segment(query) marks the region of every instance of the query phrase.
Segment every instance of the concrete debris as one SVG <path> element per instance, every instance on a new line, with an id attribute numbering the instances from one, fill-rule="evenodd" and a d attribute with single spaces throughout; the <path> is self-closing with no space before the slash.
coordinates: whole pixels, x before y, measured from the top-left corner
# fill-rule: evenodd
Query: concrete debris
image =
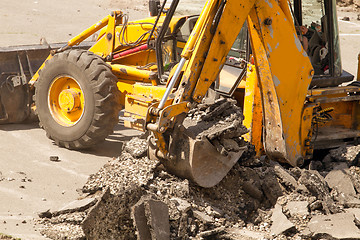
<path id="1" fill-rule="evenodd" d="M 276 236 L 285 232 L 287 232 L 293 230 L 295 227 L 295 225 L 287 219 L 287 217 L 283 214 L 282 210 L 282 206 L 278 204 L 277 203 L 272 211 L 271 222 L 272 220 L 272 225 L 270 229 L 271 234 L 275 236 Z"/>
<path id="2" fill-rule="evenodd" d="M 231 229 L 226 229 L 226 233 L 223 235 L 224 239 L 237 240 L 241 239 L 242 240 L 254 240 L 267 239 L 266 234 L 261 232 L 257 232 L 252 230 L 235 228 L 229 228 Z"/>
<path id="3" fill-rule="evenodd" d="M 52 216 L 52 214 L 49 208 L 48 210 L 40 212 L 39 214 L 38 212 L 38 216 L 41 218 L 51 218 Z"/>
<path id="4" fill-rule="evenodd" d="M 354 146 L 344 146 L 331 150 L 330 151 L 330 155 L 333 159 L 337 161 L 349 163 L 347 164 L 352 165 L 357 165 L 360 155 L 360 145 L 356 145 Z"/>
<path id="5" fill-rule="evenodd" d="M 58 210 L 53 211 L 47 210 L 38 214 L 40 218 L 41 217 L 45 217 L 49 218 L 64 214 L 76 212 L 80 212 L 85 210 L 95 205 L 97 201 L 97 199 L 95 198 L 83 198 L 85 199 L 77 200 L 73 201 L 67 204 Z"/>
<path id="6" fill-rule="evenodd" d="M 126 183 L 131 183 L 138 186 L 145 185 L 152 178 L 153 174 L 153 169 L 155 169 L 157 162 L 150 159 L 146 157 L 139 159 L 135 159 L 131 154 L 127 152 L 123 152 L 120 157 L 116 159 L 112 159 L 100 169 L 100 171 L 90 176 L 86 184 L 83 186 L 82 191 L 85 193 L 95 193 L 98 191 L 104 190 L 109 186 L 111 193 L 116 194 L 114 193 L 124 191 L 128 187 Z"/>
<path id="7" fill-rule="evenodd" d="M 124 144 L 124 150 L 129 153 L 132 157 L 137 158 L 141 158 L 146 156 L 147 154 L 147 148 L 146 139 L 141 139 L 137 137 L 134 137 L 129 141 Z"/>
<path id="8" fill-rule="evenodd" d="M 305 216 L 309 214 L 308 208 L 309 204 L 307 201 L 291 201 L 286 204 L 287 211 L 288 210 L 290 215 L 293 216 L 299 215 L 302 216 L 306 215 Z"/>
<path id="9" fill-rule="evenodd" d="M 309 207 L 311 211 L 320 210 L 323 208 L 323 205 L 321 200 L 318 200 L 316 201 L 312 203 L 311 203 Z"/>
<path id="10" fill-rule="evenodd" d="M 187 133 L 191 137 L 200 139 L 205 137 L 210 140 L 220 153 L 225 154 L 229 151 L 237 152 L 245 148 L 245 143 L 241 137 L 241 136 L 249 131 L 242 125 L 243 117 L 241 108 L 236 105 L 236 100 L 225 98 L 215 100 L 215 104 L 200 104 L 195 108 L 190 110 L 183 123 L 183 125 Z"/>
<path id="11" fill-rule="evenodd" d="M 331 215 L 318 215 L 313 217 L 310 221 L 308 225 L 309 230 L 313 233 L 314 238 L 323 236 L 324 235 L 330 236 L 333 239 L 360 239 L 360 231 L 355 224 L 354 220 L 355 216 L 351 213 L 338 213 Z"/>
<path id="12" fill-rule="evenodd" d="M 139 240 L 146 240 L 150 239 L 157 240 L 166 240 L 170 239 L 170 230 L 169 219 L 168 206 L 161 201 L 153 199 L 149 196 L 143 196 L 132 208 L 132 213 L 131 215 L 135 226 L 137 230 L 137 236 Z"/>
<path id="13" fill-rule="evenodd" d="M 288 188 L 292 190 L 296 189 L 298 186 L 298 184 L 295 178 L 278 163 L 274 162 L 271 163 L 274 164 L 274 171 L 280 182 Z"/>
<path id="14" fill-rule="evenodd" d="M 242 186 L 244 191 L 252 197 L 258 200 L 261 200 L 263 196 L 263 192 L 258 188 L 257 187 L 254 183 L 254 182 L 250 180 L 251 181 L 244 181 Z"/>
<path id="15" fill-rule="evenodd" d="M 202 239 L 305 239 L 357 237 L 359 233 L 356 226 L 360 225 L 360 167 L 354 166 L 348 167 L 348 163 L 327 155 L 323 161 L 315 160 L 303 168 L 291 168 L 263 159 L 257 159 L 249 147 L 241 160 L 233 168 L 220 183 L 211 188 L 201 188 L 185 179 L 181 179 L 168 173 L 156 162 L 145 157 L 137 158 L 135 153 L 145 149 L 146 142 L 138 138 L 133 144 L 125 144 L 124 149 L 119 157 L 110 160 L 96 173 L 90 176 L 82 191 L 88 195 L 85 199 L 77 201 L 58 211 L 47 210 L 39 214 L 39 223 L 45 227 L 40 232 L 53 239 Z M 238 140 L 229 138 L 230 141 L 217 140 L 227 150 L 236 148 L 233 144 Z M 199 112 L 193 112 L 192 118 L 199 118 L 203 123 L 202 113 L 207 111 L 208 105 L 199 106 Z M 347 230 L 347 236 L 340 236 L 334 229 L 330 229 L 331 224 L 337 228 Z M 137 148 L 130 151 L 125 146 Z M 94 206 L 94 199 L 99 199 Z M 224 104 L 223 100 L 217 104 Z M 219 113 L 218 118 L 223 117 Z"/>
<path id="16" fill-rule="evenodd" d="M 178 198 L 174 197 L 176 198 L 171 198 L 170 201 L 174 202 L 177 209 L 181 212 L 186 212 L 190 210 L 191 209 L 191 205 L 188 201 Z"/>
<path id="17" fill-rule="evenodd" d="M 145 216 L 146 214 L 148 220 L 148 224 L 150 227 L 150 232 L 153 240 L 166 240 L 170 239 L 170 229 L 169 218 L 168 207 L 165 203 L 161 202 L 163 201 L 153 200 L 152 199 L 145 202 Z"/>
<path id="18" fill-rule="evenodd" d="M 344 211 L 346 211 L 346 213 L 350 213 L 350 214 L 354 215 L 355 221 L 355 222 L 360 223 L 360 208 L 356 207 L 358 208 L 348 208 Z"/>
<path id="19" fill-rule="evenodd" d="M 222 227 L 220 227 L 210 230 L 198 233 L 199 237 L 200 238 L 204 238 L 214 236 L 220 234 L 224 232 L 225 228 L 223 225 Z"/>
<path id="20" fill-rule="evenodd" d="M 199 211 L 193 211 L 193 213 L 194 217 L 201 221 L 202 222 L 206 224 L 208 224 L 214 222 L 214 219 L 206 214 L 206 213 Z"/>
<path id="21" fill-rule="evenodd" d="M 86 216 L 86 212 L 74 212 L 76 213 L 65 214 L 50 218 L 45 218 L 41 220 L 41 224 L 39 228 L 40 233 L 49 238 L 54 239 L 77 239 L 85 239 L 84 233 L 81 227 L 81 223 Z"/>
<path id="22" fill-rule="evenodd" d="M 318 171 L 311 170 L 307 170 L 303 169 L 301 176 L 298 181 L 301 184 L 305 185 L 305 186 L 313 196 L 322 201 L 322 206 L 327 214 L 331 213 L 335 213 L 339 211 L 338 210 L 335 206 L 333 200 L 330 195 L 329 187 L 323 176 L 320 175 Z"/>
<path id="23" fill-rule="evenodd" d="M 47 228 L 45 229 L 40 230 L 40 233 L 47 237 L 47 238 L 59 240 L 82 240 L 86 239 L 84 234 L 80 225 L 75 225 L 67 223 L 61 223 L 57 224 L 51 224 L 47 225 Z"/>
<path id="24" fill-rule="evenodd" d="M 145 207 L 143 202 L 138 203 L 133 206 L 131 212 L 131 218 L 133 219 L 134 223 L 135 226 L 137 230 L 136 235 L 137 233 L 137 239 L 140 240 L 144 240 L 151 239 L 151 235 L 149 226 L 147 224 L 147 218 L 145 214 Z"/>
<path id="25" fill-rule="evenodd" d="M 338 189 L 338 191 L 347 195 L 354 196 L 356 193 L 350 177 L 346 174 L 345 169 L 341 169 L 343 170 L 333 170 L 328 173 L 325 178 L 325 180 L 331 189 L 336 188 Z"/>
<path id="26" fill-rule="evenodd" d="M 349 197 L 351 198 L 346 198 L 343 204 L 344 207 L 347 208 L 360 208 L 360 199 L 353 197 Z"/>
<path id="27" fill-rule="evenodd" d="M 307 169 L 312 170 L 321 170 L 323 167 L 323 165 L 321 161 L 310 161 L 309 166 L 309 168 Z"/>
<path id="28" fill-rule="evenodd" d="M 360 168 L 355 166 L 351 166 L 353 167 L 350 167 L 348 172 L 349 172 L 348 176 L 349 176 L 357 193 L 359 194 L 360 192 Z"/>
<path id="29" fill-rule="evenodd" d="M 278 198 L 284 194 L 283 190 L 275 176 L 274 171 L 271 171 L 271 169 L 268 169 L 264 174 L 264 178 L 263 182 L 262 189 L 267 199 L 271 204 L 273 207 L 276 203 Z M 271 191 L 268 190 L 271 189 Z"/>
<path id="30" fill-rule="evenodd" d="M 144 190 L 139 187 L 134 186 L 129 188 L 117 195 L 112 195 L 109 189 L 105 191 L 105 192 L 97 204 L 91 209 L 82 223 L 83 230 L 87 239 L 116 239 L 127 239 L 132 239 L 136 238 L 134 229 L 130 215 L 131 206 L 135 205 L 145 193 Z"/>

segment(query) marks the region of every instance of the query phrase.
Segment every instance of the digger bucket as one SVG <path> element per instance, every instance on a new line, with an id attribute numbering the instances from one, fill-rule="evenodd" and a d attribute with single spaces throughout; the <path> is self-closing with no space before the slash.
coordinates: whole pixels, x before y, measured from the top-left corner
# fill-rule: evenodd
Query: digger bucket
<path id="1" fill-rule="evenodd" d="M 65 45 L 65 43 L 58 43 L 60 44 L 42 45 L 35 45 L 17 46 L 2 48 L 0 48 L 0 124 L 11 123 L 18 123 L 24 121 L 29 117 L 32 100 L 32 94 L 28 86 L 28 82 L 37 71 L 50 53 L 50 50 L 59 48 Z M 77 48 L 87 49 L 94 43 L 84 42 L 76 47 Z"/>
<path id="2" fill-rule="evenodd" d="M 167 171 L 177 176 L 191 180 L 201 187 L 208 188 L 212 187 L 219 183 L 227 174 L 242 155 L 247 148 L 248 147 L 242 147 L 240 151 L 234 152 L 228 152 L 227 155 L 220 154 L 213 144 L 206 138 L 198 139 L 190 137 L 191 134 L 187 134 L 185 129 L 185 131 L 172 134 L 170 148 L 171 156 L 167 158 L 159 157 L 159 153 L 154 143 L 150 140 L 149 143 L 149 159 L 159 159 L 165 167 Z"/>

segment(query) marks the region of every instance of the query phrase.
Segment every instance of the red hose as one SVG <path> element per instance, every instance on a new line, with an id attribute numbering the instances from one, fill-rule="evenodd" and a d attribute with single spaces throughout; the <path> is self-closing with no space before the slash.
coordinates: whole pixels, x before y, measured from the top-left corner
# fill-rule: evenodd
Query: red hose
<path id="1" fill-rule="evenodd" d="M 146 44 L 142 45 L 141 45 L 137 47 L 127 50 L 124 51 L 116 54 L 113 57 L 113 59 L 118 59 L 118 58 L 126 56 L 131 54 L 134 53 L 141 51 L 146 50 L 148 49 L 148 45 Z"/>

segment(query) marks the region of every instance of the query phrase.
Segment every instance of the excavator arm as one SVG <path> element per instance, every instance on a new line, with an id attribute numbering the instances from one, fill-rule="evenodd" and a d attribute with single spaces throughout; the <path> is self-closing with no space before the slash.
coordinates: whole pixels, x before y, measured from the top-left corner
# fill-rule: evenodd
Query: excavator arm
<path id="1" fill-rule="evenodd" d="M 185 137 L 178 133 L 186 114 L 195 102 L 199 104 L 223 67 L 227 56 L 243 24 L 247 19 L 251 43 L 262 101 L 263 117 L 263 143 L 266 154 L 272 159 L 289 163 L 294 166 L 301 164 L 303 160 L 303 151 L 300 138 L 301 118 L 308 87 L 313 75 L 313 70 L 310 62 L 298 38 L 287 1 L 262 0 L 239 1 L 235 0 L 220 1 L 208 0 L 181 55 L 181 60 L 174 74 L 169 81 L 166 93 L 160 103 L 149 108 L 147 119 L 147 129 L 153 133 L 156 149 L 154 156 L 164 160 L 169 169 L 172 165 L 178 176 L 180 168 L 177 164 L 182 161 L 174 156 L 173 151 L 179 146 L 180 142 L 175 140 L 168 141 L 166 135 Z M 184 176 L 194 180 L 200 185 L 204 186 L 199 179 L 194 179 L 195 176 Z M 194 170 L 196 164 L 190 161 L 190 171 Z M 174 98 L 168 99 L 170 92 L 175 94 Z M 174 85 L 179 82 L 178 87 L 174 91 Z M 214 175 L 215 170 L 210 175 Z"/>

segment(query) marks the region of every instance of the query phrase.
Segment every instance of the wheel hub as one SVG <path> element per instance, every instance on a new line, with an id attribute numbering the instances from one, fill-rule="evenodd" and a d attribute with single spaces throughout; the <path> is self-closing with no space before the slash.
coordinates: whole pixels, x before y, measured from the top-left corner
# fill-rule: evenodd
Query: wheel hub
<path id="1" fill-rule="evenodd" d="M 68 113 L 69 113 L 75 110 L 80 107 L 81 103 L 80 97 L 81 93 L 82 92 L 75 90 L 77 89 L 68 89 L 61 91 L 61 93 L 59 95 L 59 100 L 58 98 L 60 109 L 61 107 L 61 111 L 65 111 Z"/>
<path id="2" fill-rule="evenodd" d="M 54 79 L 49 89 L 48 96 L 49 109 L 53 119 L 63 126 L 72 126 L 76 124 L 81 118 L 84 112 L 84 106 L 85 102 L 83 93 L 80 85 L 75 78 L 68 76 L 60 76 Z"/>

